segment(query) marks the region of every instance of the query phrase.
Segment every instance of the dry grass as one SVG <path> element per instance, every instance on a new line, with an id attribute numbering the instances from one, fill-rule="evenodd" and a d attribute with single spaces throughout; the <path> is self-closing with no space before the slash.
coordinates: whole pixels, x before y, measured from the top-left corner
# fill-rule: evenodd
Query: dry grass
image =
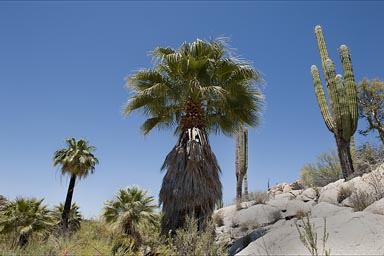
<path id="1" fill-rule="evenodd" d="M 350 201 L 352 205 L 352 208 L 356 211 L 362 211 L 367 207 L 372 204 L 375 200 L 373 196 L 370 194 L 364 191 L 356 190 L 358 191 L 354 191 L 350 197 Z"/>
<path id="2" fill-rule="evenodd" d="M 257 204 L 265 204 L 270 198 L 269 194 L 266 192 L 251 192 L 249 195 L 249 200 L 254 202 L 255 206 Z"/>
<path id="3" fill-rule="evenodd" d="M 220 212 L 216 212 L 213 216 L 212 218 L 214 223 L 215 224 L 219 227 L 224 226 L 224 220 L 222 214 Z"/>
<path id="4" fill-rule="evenodd" d="M 302 219 L 308 215 L 308 213 L 303 210 L 299 210 L 296 212 L 296 216 L 298 219 Z"/>
<path id="5" fill-rule="evenodd" d="M 346 199 L 347 198 L 351 196 L 353 192 L 353 189 L 349 186 L 345 186 L 347 187 L 341 187 L 338 192 L 337 199 L 338 203 L 340 203 Z"/>

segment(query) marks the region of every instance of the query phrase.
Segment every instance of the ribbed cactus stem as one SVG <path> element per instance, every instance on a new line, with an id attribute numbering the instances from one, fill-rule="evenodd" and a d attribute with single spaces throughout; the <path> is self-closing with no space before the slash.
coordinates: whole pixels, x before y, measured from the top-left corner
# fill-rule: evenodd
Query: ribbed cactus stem
<path id="1" fill-rule="evenodd" d="M 349 111 L 351 115 L 352 122 L 351 123 L 351 133 L 354 134 L 357 128 L 358 118 L 357 98 L 356 85 L 354 77 L 354 75 L 352 67 L 351 59 L 348 47 L 345 45 L 341 45 L 339 48 L 339 52 L 344 72 L 344 78 L 346 86 L 346 92 L 348 101 Z"/>
<path id="2" fill-rule="evenodd" d="M 339 118 L 341 121 L 342 135 L 345 141 L 349 141 L 351 137 L 351 131 L 352 133 L 351 126 L 351 115 L 348 106 L 347 98 L 346 93 L 344 87 L 342 76 L 338 74 L 335 79 L 336 81 L 336 85 L 338 92 L 339 96 L 340 112 L 341 116 Z"/>
<path id="3" fill-rule="evenodd" d="M 246 128 L 244 128 L 243 133 L 243 142 L 244 154 L 244 158 L 243 169 L 244 175 L 247 171 L 248 167 L 248 129 Z"/>
<path id="4" fill-rule="evenodd" d="M 246 128 L 244 128 L 244 165 L 244 171 L 243 169 L 244 175 L 244 194 L 243 196 L 245 200 L 248 200 L 248 179 L 247 175 L 248 165 L 248 129 Z"/>
<path id="5" fill-rule="evenodd" d="M 334 123 L 333 119 L 329 110 L 325 95 L 321 81 L 318 69 L 315 65 L 312 65 L 311 70 L 311 72 L 315 88 L 315 91 L 319 107 L 324 120 L 328 129 L 328 130 L 332 132 L 335 126 Z"/>
<path id="6" fill-rule="evenodd" d="M 336 74 L 334 64 L 332 60 L 328 59 L 327 59 L 324 64 L 325 68 L 325 74 L 327 78 L 328 76 L 328 81 L 327 86 L 330 104 L 331 108 L 332 108 L 333 118 L 336 124 L 336 127 L 341 127 L 342 123 L 341 122 L 341 113 L 339 99 L 336 84 L 336 79 L 335 81 Z"/>
<path id="7" fill-rule="evenodd" d="M 238 200 L 242 198 L 242 187 L 247 170 L 248 166 L 248 129 L 243 127 L 244 126 L 240 125 L 236 133 L 236 175 L 237 181 L 236 196 Z M 247 195 L 247 189 L 248 185 L 244 184 L 244 190 L 246 190 L 244 194 L 245 198 Z"/>
<path id="8" fill-rule="evenodd" d="M 332 60 L 329 59 L 327 50 L 321 27 L 316 25 L 315 34 L 317 39 L 326 85 L 328 91 L 329 107 L 325 95 L 318 70 L 316 66 L 311 66 L 311 72 L 318 102 L 322 115 L 328 129 L 333 133 L 335 137 L 344 178 L 346 178 L 354 171 L 353 168 L 349 146 L 351 138 L 356 130 L 358 117 L 357 104 L 356 88 L 348 46 L 342 45 L 338 49 L 344 72 L 344 78 L 340 75 L 336 75 L 335 66 Z"/>
<path id="9" fill-rule="evenodd" d="M 328 53 L 323 35 L 321 26 L 317 25 L 315 28 L 315 34 L 317 39 L 319 51 L 320 53 L 321 61 L 323 70 L 325 70 L 325 65 L 324 67 L 325 62 L 329 57 L 328 58 Z M 326 80 L 327 82 L 327 77 Z"/>

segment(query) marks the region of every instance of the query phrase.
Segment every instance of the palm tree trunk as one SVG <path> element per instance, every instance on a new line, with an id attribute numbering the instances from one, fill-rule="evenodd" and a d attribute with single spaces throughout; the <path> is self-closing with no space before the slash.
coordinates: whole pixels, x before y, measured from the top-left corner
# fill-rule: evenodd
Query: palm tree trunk
<path id="1" fill-rule="evenodd" d="M 73 174 L 70 179 L 70 181 L 68 189 L 65 203 L 62 215 L 61 223 L 60 221 L 59 225 L 60 227 L 63 232 L 67 232 L 66 231 L 68 228 L 68 222 L 72 200 L 73 194 L 74 189 L 76 180 L 76 175 Z"/>
<path id="2" fill-rule="evenodd" d="M 18 244 L 20 248 L 24 248 L 27 244 L 29 240 L 29 234 L 21 234 L 19 238 Z"/>
<path id="3" fill-rule="evenodd" d="M 342 135 L 335 133 L 334 132 L 338 150 L 338 154 L 342 170 L 343 176 L 343 177 L 346 181 L 354 171 L 354 170 L 350 149 L 350 141 L 345 141 L 342 136 Z"/>

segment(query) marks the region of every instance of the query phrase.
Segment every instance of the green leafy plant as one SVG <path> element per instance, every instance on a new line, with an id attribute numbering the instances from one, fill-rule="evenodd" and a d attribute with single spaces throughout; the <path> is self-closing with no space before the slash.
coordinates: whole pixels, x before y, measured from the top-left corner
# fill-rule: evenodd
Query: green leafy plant
<path id="1" fill-rule="evenodd" d="M 300 240 L 302 243 L 308 250 L 312 256 L 317 256 L 322 255 L 329 256 L 330 254 L 330 249 L 326 250 L 326 243 L 328 239 L 329 235 L 326 230 L 326 218 L 324 218 L 323 238 L 322 239 L 322 254 L 319 254 L 318 243 L 317 234 L 315 225 L 310 222 L 310 219 L 308 214 L 307 213 L 306 218 L 301 218 L 300 220 L 300 224 L 296 223 L 295 223 L 297 230 L 299 234 Z"/>
<path id="2" fill-rule="evenodd" d="M 142 235 L 140 226 L 149 223 L 154 225 L 157 219 L 156 215 L 153 211 L 158 207 L 152 204 L 154 199 L 152 196 L 148 196 L 146 191 L 134 186 L 126 189 L 120 189 L 114 199 L 106 202 L 103 210 L 102 217 L 107 223 L 111 224 L 112 228 L 121 239 L 117 240 L 116 248 L 114 248 L 114 254 L 121 247 L 125 248 L 127 244 L 131 246 L 131 242 L 134 242 L 134 249 L 138 250 L 142 243 Z M 126 248 L 132 250 L 130 246 Z"/>
<path id="3" fill-rule="evenodd" d="M 307 187 L 320 187 L 324 186 L 341 178 L 342 176 L 342 172 L 338 156 L 334 150 L 333 150 L 328 153 L 323 153 L 317 158 L 317 162 L 313 164 L 307 164 L 302 167 L 300 177 L 302 183 Z"/>
<path id="4" fill-rule="evenodd" d="M 46 239 L 53 230 L 54 222 L 49 210 L 46 205 L 42 205 L 43 199 L 38 200 L 34 198 L 25 198 L 19 197 L 13 201 L 7 202 L 2 211 L 0 211 L 0 234 L 3 234 L 7 236 L 10 248 L 15 248 L 16 246 L 25 247 L 32 239 L 41 240 Z"/>
<path id="5" fill-rule="evenodd" d="M 359 117 L 366 120 L 369 126 L 364 130 L 359 130 L 360 134 L 366 135 L 370 132 L 377 131 L 382 142 L 384 144 L 384 87 L 384 82 L 378 79 L 375 79 L 371 81 L 366 78 L 358 84 L 357 89 Z"/>
<path id="6" fill-rule="evenodd" d="M 175 255 L 190 255 L 213 256 L 222 256 L 226 255 L 226 249 L 224 245 L 215 241 L 215 230 L 214 226 L 212 222 L 207 223 L 205 231 L 199 231 L 198 224 L 198 220 L 188 217 L 187 218 L 185 227 L 177 230 L 174 238 L 172 239 L 175 252 Z"/>

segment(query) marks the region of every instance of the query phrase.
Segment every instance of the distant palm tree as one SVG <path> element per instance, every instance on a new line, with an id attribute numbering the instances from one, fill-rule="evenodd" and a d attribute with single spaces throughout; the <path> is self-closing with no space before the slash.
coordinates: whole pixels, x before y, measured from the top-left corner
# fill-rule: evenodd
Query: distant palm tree
<path id="1" fill-rule="evenodd" d="M 61 221 L 59 225 L 63 232 L 67 231 L 68 227 L 68 220 L 70 215 L 70 211 L 73 193 L 77 177 L 79 179 L 87 177 L 89 173 L 94 173 L 95 165 L 98 164 L 98 160 L 91 152 L 95 150 L 95 146 L 89 146 L 88 141 L 80 139 L 81 140 L 77 141 L 73 138 L 66 139 L 66 140 L 67 148 L 57 150 L 54 154 L 54 166 L 61 165 L 61 171 L 63 176 L 67 174 L 71 176 L 66 198 L 62 215 Z"/>
<path id="2" fill-rule="evenodd" d="M 16 201 L 8 201 L 0 213 L 0 234 L 5 234 L 10 237 L 14 237 L 12 244 L 12 249 L 17 245 L 21 247 L 25 247 L 33 236 L 46 238 L 53 229 L 54 225 L 53 219 L 47 206 L 41 204 L 44 199 L 39 200 L 32 198 L 33 199 L 21 198 L 16 198 Z"/>
<path id="3" fill-rule="evenodd" d="M 155 200 L 152 196 L 147 196 L 147 192 L 137 187 L 131 187 L 126 189 L 120 189 L 114 199 L 106 202 L 102 214 L 102 218 L 108 223 L 110 223 L 115 230 L 131 238 L 135 241 L 136 247 L 141 244 L 141 235 L 139 229 L 139 225 L 151 223 L 155 224 L 157 216 L 154 211 L 158 206 L 150 204 Z"/>
<path id="4" fill-rule="evenodd" d="M 258 125 L 262 103 L 262 96 L 255 84 L 261 80 L 258 72 L 247 62 L 238 60 L 231 56 L 223 40 L 215 40 L 210 42 L 199 39 L 192 43 L 185 43 L 177 50 L 170 48 L 157 48 L 152 52 L 157 64 L 154 69 L 140 71 L 130 77 L 128 83 L 134 92 L 127 105 L 125 111 L 128 116 L 132 111 L 141 109 L 148 118 L 141 127 L 145 135 L 155 127 L 160 129 L 177 127 L 175 131 L 179 136 L 178 143 L 167 156 L 161 169 L 166 171 L 160 193 L 160 202 L 164 216 L 162 220 L 162 234 L 168 234 L 170 230 L 174 231 L 183 225 L 186 215 L 195 215 L 201 228 L 206 219 L 212 215 L 216 203 L 222 199 L 222 187 L 219 177 L 220 169 L 215 156 L 211 149 L 208 138 L 208 132 L 222 132 L 227 135 L 232 135 L 241 124 L 245 124 L 251 127 Z"/>
<path id="5" fill-rule="evenodd" d="M 68 230 L 72 232 L 78 231 L 80 229 L 83 218 L 79 210 L 79 206 L 76 205 L 76 203 L 72 203 L 68 219 Z M 65 204 L 61 203 L 60 204 L 55 206 L 52 212 L 52 215 L 55 220 L 59 225 L 60 223 L 62 218 L 62 214 L 64 210 L 64 205 Z"/>

